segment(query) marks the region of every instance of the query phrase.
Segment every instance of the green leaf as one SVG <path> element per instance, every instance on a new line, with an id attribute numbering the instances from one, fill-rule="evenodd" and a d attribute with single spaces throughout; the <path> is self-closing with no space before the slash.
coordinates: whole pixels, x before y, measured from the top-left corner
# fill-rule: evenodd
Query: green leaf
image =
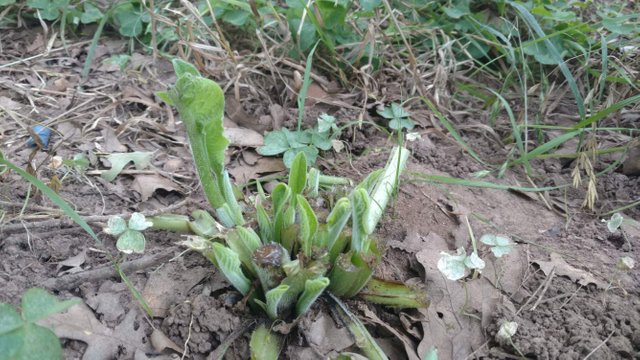
<path id="1" fill-rule="evenodd" d="M 138 6 L 134 6 L 133 3 L 125 3 L 122 5 L 117 7 L 113 16 L 118 26 L 118 30 L 120 34 L 126 37 L 135 37 L 141 35 L 145 23 L 150 22 L 149 14 Z"/>
<path id="2" fill-rule="evenodd" d="M 280 305 L 281 301 L 283 297 L 290 287 L 284 284 L 282 284 L 277 287 L 270 290 L 264 295 L 267 301 L 266 308 L 266 312 L 270 319 L 274 320 L 278 318 L 278 312 Z"/>
<path id="3" fill-rule="evenodd" d="M 221 225 L 217 223 L 213 217 L 210 213 L 204 210 L 197 209 L 192 212 L 191 215 L 195 220 L 189 222 L 189 228 L 197 235 L 205 237 L 212 238 L 220 232 Z"/>
<path id="4" fill-rule="evenodd" d="M 171 99 L 168 92 L 166 91 L 159 91 L 155 93 L 156 96 L 162 100 L 162 101 L 171 106 L 175 106 L 175 105 Z"/>
<path id="5" fill-rule="evenodd" d="M 89 2 L 85 2 L 83 6 L 84 6 L 82 14 L 80 18 L 81 23 L 86 24 L 97 22 L 103 18 L 103 14 L 98 7 Z"/>
<path id="6" fill-rule="evenodd" d="M 222 18 L 224 21 L 236 26 L 240 27 L 246 24 L 248 19 L 250 19 L 252 14 L 248 12 L 241 10 L 234 10 L 230 11 L 226 11 Z"/>
<path id="7" fill-rule="evenodd" d="M 638 31 L 638 24 L 631 21 L 633 18 L 638 17 L 637 13 L 632 15 L 613 17 L 604 17 L 602 20 L 602 24 L 606 29 L 615 34 L 622 35 L 630 35 Z"/>
<path id="8" fill-rule="evenodd" d="M 279 183 L 279 184 L 275 186 L 271 194 L 272 206 L 274 210 L 274 215 L 281 211 L 286 202 L 288 201 L 291 196 L 292 192 L 289 186 L 283 183 Z"/>
<path id="9" fill-rule="evenodd" d="M 269 330 L 265 325 L 260 325 L 254 331 L 251 336 L 250 344 L 251 354 L 251 360 L 277 360 L 280 352 L 280 342 L 277 335 Z"/>
<path id="10" fill-rule="evenodd" d="M 102 173 L 101 177 L 109 182 L 113 181 L 129 162 L 133 162 L 137 170 L 141 170 L 149 166 L 152 158 L 152 152 L 131 152 L 129 153 L 115 153 L 111 154 L 106 157 L 111 164 L 111 169 Z"/>
<path id="11" fill-rule="evenodd" d="M 177 77 L 180 78 L 184 77 L 187 73 L 195 77 L 200 77 L 201 75 L 195 66 L 179 58 L 175 58 L 172 60 L 172 64 Z"/>
<path id="12" fill-rule="evenodd" d="M 131 56 L 126 54 L 117 54 L 111 56 L 103 61 L 102 63 L 106 65 L 116 65 L 121 70 L 119 71 L 124 71 L 128 62 L 129 62 Z"/>
<path id="13" fill-rule="evenodd" d="M 396 118 L 398 119 L 394 119 L 389 122 L 389 127 L 394 130 L 400 130 L 405 128 L 409 130 L 413 129 L 415 127 L 415 123 L 411 120 L 406 118 Z"/>
<path id="14" fill-rule="evenodd" d="M 264 207 L 260 204 L 256 204 L 256 218 L 257 218 L 260 235 L 261 240 L 265 244 L 274 240 L 272 239 L 273 233 L 273 225 Z"/>
<path id="15" fill-rule="evenodd" d="M 332 0 L 317 0 L 316 3 L 317 7 L 320 11 L 320 15 L 323 21 L 325 29 L 333 29 L 341 27 L 345 25 L 345 21 L 348 9 L 345 3 L 341 4 L 340 5 L 340 1 Z"/>
<path id="16" fill-rule="evenodd" d="M 438 351 L 436 347 L 434 346 L 432 346 L 425 354 L 423 357 L 423 360 L 438 360 Z"/>
<path id="17" fill-rule="evenodd" d="M 490 248 L 494 255 L 498 258 L 511 252 L 514 245 L 509 238 L 492 234 L 484 234 L 480 239 L 481 242 L 485 244 L 490 246 Z"/>
<path id="18" fill-rule="evenodd" d="M 288 131 L 287 129 L 283 129 L 283 133 L 284 133 L 291 148 L 302 147 L 311 143 L 311 134 L 310 130 L 296 131 Z"/>
<path id="19" fill-rule="evenodd" d="M 382 0 L 360 0 L 359 2 L 361 7 L 363 11 L 371 11 L 376 8 L 382 4 Z"/>
<path id="20" fill-rule="evenodd" d="M 334 245 L 347 223 L 351 215 L 351 204 L 348 198 L 343 197 L 338 200 L 327 218 L 326 222 L 328 230 L 327 241 L 326 246 L 328 250 L 332 251 Z"/>
<path id="21" fill-rule="evenodd" d="M 0 303 L 0 335 L 10 332 L 22 326 L 23 325 L 23 321 L 20 315 L 16 311 L 13 306 L 4 303 Z"/>
<path id="22" fill-rule="evenodd" d="M 79 154 L 75 154 L 71 160 L 63 160 L 63 164 L 68 167 L 72 168 L 80 173 L 84 173 L 89 167 L 90 166 L 90 162 L 86 154 L 84 153 L 77 153 Z"/>
<path id="23" fill-rule="evenodd" d="M 370 199 L 368 194 L 365 189 L 357 188 L 351 193 L 350 200 L 352 207 L 352 236 L 351 249 L 357 253 L 366 252 L 368 251 L 368 236 L 369 234 L 366 230 L 365 226 L 366 214 L 370 205 Z"/>
<path id="24" fill-rule="evenodd" d="M 318 118 L 318 132 L 322 133 L 327 132 L 332 129 L 336 122 L 336 120 L 334 116 L 329 115 L 325 113 L 322 113 Z"/>
<path id="25" fill-rule="evenodd" d="M 465 249 L 461 247 L 457 249 L 457 254 L 455 255 L 448 254 L 447 252 L 441 252 L 441 256 L 437 263 L 437 267 L 440 272 L 445 275 L 448 279 L 453 280 L 457 280 L 461 279 L 465 276 L 466 272 L 465 260 L 467 257 Z"/>
<path id="26" fill-rule="evenodd" d="M 2 359 L 16 359 L 18 358 L 17 354 L 24 348 L 25 332 L 22 324 L 14 330 L 6 333 L 0 333 L 0 354 L 2 354 Z M 0 304 L 0 311 L 2 311 L 2 307 L 6 306 L 13 308 L 7 304 Z"/>
<path id="27" fill-rule="evenodd" d="M 243 226 L 245 221 L 243 217 L 242 210 L 239 205 L 230 179 L 227 171 L 223 170 L 222 176 L 219 186 L 222 192 L 226 204 L 229 208 L 233 223 L 234 226 Z"/>
<path id="28" fill-rule="evenodd" d="M 620 227 L 623 222 L 624 218 L 623 217 L 620 213 L 614 213 L 609 220 L 606 221 L 608 230 L 612 233 L 615 233 L 619 227 Z"/>
<path id="29" fill-rule="evenodd" d="M 307 179 L 307 183 L 308 193 L 309 197 L 317 197 L 319 193 L 320 182 L 320 178 L 321 174 L 319 170 L 315 168 L 311 168 L 309 171 Z"/>
<path id="30" fill-rule="evenodd" d="M 168 92 L 168 96 L 177 109 L 182 119 L 186 129 L 193 157 L 201 184 L 209 202 L 218 213 L 224 212 L 231 224 L 242 222 L 241 215 L 238 214 L 238 207 L 233 203 L 228 204 L 229 211 L 219 210 L 230 201 L 229 196 L 225 196 L 225 179 L 224 164 L 225 152 L 229 143 L 228 139 L 224 135 L 223 123 L 224 105 L 224 93 L 218 84 L 211 80 L 201 77 L 196 68 L 190 64 L 178 59 L 173 59 L 174 69 L 179 78 L 176 83 Z"/>
<path id="31" fill-rule="evenodd" d="M 476 251 L 474 251 L 469 256 L 468 255 L 464 261 L 465 266 L 469 268 L 470 269 L 481 270 L 485 267 L 485 263 L 478 255 Z"/>
<path id="32" fill-rule="evenodd" d="M 289 175 L 288 185 L 291 189 L 293 195 L 301 194 L 304 189 L 306 185 L 307 177 L 307 163 L 306 158 L 304 152 L 299 152 L 296 156 L 292 163 Z"/>
<path id="33" fill-rule="evenodd" d="M 258 148 L 257 151 L 260 154 L 266 156 L 274 156 L 287 151 L 290 147 L 287 137 L 283 131 L 274 131 L 266 133 L 264 140 L 264 145 Z"/>
<path id="34" fill-rule="evenodd" d="M 145 246 L 145 238 L 142 232 L 136 230 L 128 229 L 119 237 L 116 243 L 116 246 L 118 250 L 126 254 L 137 253 L 143 253 Z"/>
<path id="35" fill-rule="evenodd" d="M 219 243 L 213 243 L 212 248 L 216 261 L 220 269 L 230 283 L 239 291 L 244 295 L 247 295 L 251 287 L 251 282 L 243 273 L 241 269 L 241 262 L 237 253 L 230 249 Z"/>
<path id="36" fill-rule="evenodd" d="M 300 237 L 303 253 L 310 258 L 312 251 L 312 241 L 315 237 L 318 226 L 318 221 L 315 213 L 305 198 L 301 195 L 297 195 L 297 208 L 300 218 Z"/>
<path id="37" fill-rule="evenodd" d="M 131 216 L 128 222 L 128 228 L 133 230 L 142 231 L 146 230 L 147 229 L 152 226 L 154 226 L 152 222 L 147 220 L 143 214 L 136 212 L 134 212 Z"/>
<path id="38" fill-rule="evenodd" d="M 617 268 L 623 271 L 628 271 L 632 270 L 635 266 L 635 262 L 632 257 L 627 256 L 625 256 L 620 258 L 616 264 Z"/>
<path id="39" fill-rule="evenodd" d="M 469 6 L 469 0 L 456 0 L 453 7 L 444 7 L 444 11 L 446 15 L 454 19 L 458 19 L 466 15 L 470 15 L 471 13 Z"/>
<path id="40" fill-rule="evenodd" d="M 119 236 L 127 230 L 127 224 L 125 220 L 121 217 L 117 215 L 113 215 L 108 219 L 107 226 L 103 231 L 108 234 L 115 236 Z"/>
<path id="41" fill-rule="evenodd" d="M 238 256 L 240 260 L 247 270 L 254 272 L 253 265 L 253 254 L 262 244 L 257 234 L 251 229 L 243 227 L 236 227 L 236 228 L 227 233 L 226 241 L 228 245 Z"/>
<path id="42" fill-rule="evenodd" d="M 22 316 L 26 322 L 35 322 L 51 315 L 65 310 L 71 306 L 81 302 L 78 300 L 74 300 L 60 301 L 55 297 L 43 289 L 33 288 L 26 291 L 21 300 Z"/>
<path id="43" fill-rule="evenodd" d="M 68 6 L 68 0 L 27 0 L 27 6 L 34 8 L 39 10 L 40 16 L 44 19 L 50 21 L 54 21 L 60 18 L 62 9 Z"/>
<path id="44" fill-rule="evenodd" d="M 15 1 L 17 0 L 0 0 L 0 6 L 6 6 L 11 5 L 17 2 Z"/>
<path id="45" fill-rule="evenodd" d="M 50 330 L 33 323 L 80 302 L 79 300 L 59 301 L 43 289 L 31 288 L 24 293 L 21 301 L 22 317 L 17 313 L 13 307 L 7 304 L 0 304 L 0 359 L 28 360 L 34 359 L 53 360 L 61 359 L 62 355 L 59 341 L 55 334 Z"/>
<path id="46" fill-rule="evenodd" d="M 333 145 L 329 136 L 328 133 L 314 133 L 316 132 L 312 133 L 312 145 L 322 150 L 326 151 L 331 149 Z"/>
<path id="47" fill-rule="evenodd" d="M 334 303 L 335 314 L 338 316 L 347 327 L 350 333 L 354 336 L 356 345 L 361 349 L 369 360 L 384 360 L 388 359 L 387 357 L 380 347 L 375 341 L 362 322 L 358 318 L 348 311 L 347 307 L 334 295 L 330 294 L 329 297 Z"/>
<path id="48" fill-rule="evenodd" d="M 400 130 L 404 128 L 411 130 L 415 125 L 411 119 L 407 118 L 411 115 L 398 103 L 393 103 L 389 106 L 378 110 L 378 114 L 383 117 L 390 120 L 389 123 L 389 127 L 394 130 Z"/>
<path id="49" fill-rule="evenodd" d="M 12 359 L 21 360 L 30 360 L 34 359 L 43 360 L 58 360 L 62 358 L 62 349 L 59 340 L 51 330 L 35 324 L 31 323 L 24 326 L 24 327 L 16 331 L 23 334 L 19 335 L 19 336 L 23 337 L 23 343 L 20 351 L 16 353 Z"/>
<path id="50" fill-rule="evenodd" d="M 330 280 L 326 277 L 318 277 L 320 278 L 306 280 L 304 290 L 298 301 L 296 305 L 296 312 L 297 316 L 301 316 L 305 314 L 310 308 L 317 299 L 322 293 L 330 284 Z"/>
<path id="51" fill-rule="evenodd" d="M 319 153 L 317 148 L 315 146 L 307 145 L 302 147 L 293 148 L 286 151 L 283 157 L 283 161 L 285 165 L 289 168 L 292 166 L 294 158 L 296 157 L 298 153 L 303 152 L 305 155 L 308 164 L 315 164 L 316 160 Z"/>
<path id="52" fill-rule="evenodd" d="M 428 307 L 429 303 L 426 292 L 416 287 L 410 287 L 402 283 L 372 278 L 365 287 L 359 294 L 364 300 L 378 304 L 400 308 L 424 308 Z"/>

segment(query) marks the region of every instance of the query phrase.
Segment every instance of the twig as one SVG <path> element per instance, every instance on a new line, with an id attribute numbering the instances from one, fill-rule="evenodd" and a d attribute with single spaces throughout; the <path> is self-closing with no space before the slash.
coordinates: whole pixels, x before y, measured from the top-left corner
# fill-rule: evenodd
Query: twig
<path id="1" fill-rule="evenodd" d="M 605 339 L 588 354 L 582 359 L 585 360 L 589 358 L 592 355 L 608 341 L 612 336 L 615 332 L 615 330 L 614 330 L 608 335 L 609 336 Z"/>
<path id="2" fill-rule="evenodd" d="M 193 320 L 194 319 L 193 312 L 191 312 L 191 316 L 188 331 L 188 335 L 186 341 L 185 339 L 184 348 L 183 346 L 184 350 L 183 353 L 181 357 L 181 360 L 185 360 L 184 359 L 188 351 L 188 344 L 190 340 L 192 332 Z"/>
<path id="3" fill-rule="evenodd" d="M 95 282 L 109 278 L 117 277 L 118 273 L 112 265 L 108 265 L 96 269 L 90 270 L 84 272 L 71 274 L 56 278 L 50 278 L 40 284 L 42 286 L 50 289 L 63 290 L 70 290 L 76 288 L 81 284 L 85 282 Z M 157 265 L 163 263 L 172 257 L 175 248 L 169 248 L 159 253 L 151 255 L 147 255 L 141 258 L 125 262 L 119 266 L 123 272 L 133 272 Z"/>
<path id="4" fill-rule="evenodd" d="M 209 355 L 208 360 L 218 360 L 223 359 L 226 352 L 232 343 L 238 338 L 246 332 L 252 329 L 256 324 L 256 320 L 248 320 L 240 327 L 233 332 Z"/>
<path id="5" fill-rule="evenodd" d="M 534 311 L 539 304 L 540 304 L 542 300 L 544 295 L 548 289 L 549 286 L 555 274 L 555 266 L 551 271 L 544 284 L 544 286 L 537 300 L 530 310 L 530 311 Z"/>

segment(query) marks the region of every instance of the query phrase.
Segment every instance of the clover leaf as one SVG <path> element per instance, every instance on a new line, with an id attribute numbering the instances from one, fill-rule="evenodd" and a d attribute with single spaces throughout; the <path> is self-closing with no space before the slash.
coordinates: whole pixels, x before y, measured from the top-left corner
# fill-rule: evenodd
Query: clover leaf
<path id="1" fill-rule="evenodd" d="M 484 234 L 480 239 L 481 242 L 487 245 L 489 245 L 492 252 L 497 258 L 501 257 L 506 254 L 510 253 L 513 246 L 514 245 L 509 238 L 502 236 L 495 235 L 491 234 Z"/>
<path id="2" fill-rule="evenodd" d="M 133 213 L 128 222 L 116 215 L 111 217 L 108 221 L 107 227 L 104 230 L 105 233 L 118 237 L 116 244 L 117 249 L 125 254 L 138 253 L 144 252 L 145 244 L 145 238 L 142 232 L 154 224 L 146 219 L 142 213 Z"/>
<path id="3" fill-rule="evenodd" d="M 415 123 L 409 118 L 410 114 L 398 103 L 393 103 L 389 106 L 378 110 L 378 114 L 383 117 L 389 120 L 389 127 L 394 130 L 398 130 L 399 131 L 403 129 L 411 130 L 415 127 Z"/>

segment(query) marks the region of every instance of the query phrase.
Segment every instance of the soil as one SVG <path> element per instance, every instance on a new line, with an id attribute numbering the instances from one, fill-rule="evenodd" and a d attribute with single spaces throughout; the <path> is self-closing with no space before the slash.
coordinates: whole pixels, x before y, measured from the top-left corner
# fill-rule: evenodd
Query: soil
<path id="1" fill-rule="evenodd" d="M 230 344 L 227 359 L 248 358 L 248 332 L 238 331 L 259 321 L 207 260 L 180 247 L 181 235 L 165 232 L 148 232 L 144 255 L 118 256 L 113 238 L 100 231 L 111 214 L 152 213 L 167 211 L 184 214 L 207 205 L 195 177 L 184 130 L 174 114 L 151 95 L 172 82 L 169 63 L 136 53 L 123 71 L 103 64 L 105 59 L 121 50 L 122 43 L 110 41 L 100 46 L 89 80 L 76 92 L 87 44 L 71 45 L 69 53 L 61 51 L 1 70 L 0 87 L 0 147 L 6 158 L 25 169 L 31 163 L 38 177 L 45 182 L 60 180 L 59 194 L 90 222 L 102 242 L 97 244 L 43 195 L 35 192 L 15 172 L 0 173 L 0 257 L 0 301 L 18 305 L 21 294 L 30 287 L 44 287 L 60 298 L 78 297 L 87 305 L 81 317 L 58 318 L 57 332 L 62 339 L 66 359 L 167 359 L 172 358 L 209 359 L 219 347 Z M 386 253 L 375 275 L 387 279 L 423 285 L 427 290 L 431 304 L 428 309 L 403 311 L 367 304 L 356 298 L 347 302 L 392 359 L 419 359 L 434 345 L 441 359 L 584 359 L 632 359 L 640 355 L 640 271 L 620 271 L 615 265 L 623 255 L 640 260 L 640 230 L 628 224 L 610 234 L 601 214 L 640 198 L 640 178 L 613 171 L 599 177 L 597 211 L 583 209 L 584 186 L 536 193 L 429 183 L 418 175 L 443 175 L 469 179 L 487 167 L 475 160 L 447 134 L 428 124 L 422 124 L 420 139 L 406 143 L 412 153 L 401 189 L 376 233 Z M 288 335 L 282 358 L 319 359 L 346 351 L 358 351 L 348 333 L 332 319 L 323 300 Z M 359 180 L 385 163 L 392 142 L 376 129 L 349 127 L 342 136 L 346 149 L 340 152 L 326 152 L 318 162 L 323 172 Z M 511 254 L 496 259 L 486 246 L 480 246 L 480 256 L 488 263 L 482 274 L 456 282 L 445 279 L 436 266 L 441 252 L 471 247 L 469 227 L 476 238 L 488 233 L 506 235 L 516 243 Z M 263 124 L 276 124 L 273 103 L 283 107 L 284 125 L 292 123 L 298 110 L 290 95 L 263 99 L 243 89 L 240 94 L 248 113 Z M 128 168 L 111 183 L 101 178 L 99 170 L 109 169 L 106 153 L 151 150 L 154 159 L 147 169 Z M 39 54 L 47 44 L 39 33 L 9 33 L 1 57 L 2 63 Z M 532 163 L 536 186 L 557 186 L 572 183 L 572 164 L 549 159 Z M 509 150 L 478 131 L 462 131 L 465 143 L 496 164 Z M 27 127 L 42 121 L 54 129 L 48 152 L 26 147 Z M 256 175 L 257 156 L 252 148 L 231 146 L 228 166 Z M 109 255 L 122 260 L 126 275 L 153 309 L 154 316 L 147 316 L 120 277 L 110 269 Z M 320 103 L 309 105 L 307 120 L 326 110 L 344 123 L 357 119 L 360 112 Z M 51 165 L 53 155 L 68 160 L 80 152 L 88 155 L 91 165 L 84 174 Z M 514 168 L 500 178 L 488 174 L 483 181 L 532 187 L 522 170 Z M 89 339 L 59 325 L 75 321 L 104 336 Z M 518 330 L 510 339 L 500 340 L 495 336 L 504 322 L 517 322 Z M 623 212 L 626 217 L 640 219 L 638 207 Z M 602 170 L 609 164 L 603 159 L 594 166 Z"/>

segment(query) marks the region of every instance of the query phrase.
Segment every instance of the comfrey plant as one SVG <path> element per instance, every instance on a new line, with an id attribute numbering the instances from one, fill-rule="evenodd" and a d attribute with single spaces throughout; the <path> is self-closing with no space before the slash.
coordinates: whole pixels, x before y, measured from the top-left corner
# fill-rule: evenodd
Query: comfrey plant
<path id="1" fill-rule="evenodd" d="M 317 299 L 327 290 L 335 297 L 351 297 L 361 293 L 366 300 L 396 307 L 423 307 L 428 305 L 425 292 L 412 288 L 372 278 L 374 269 L 381 259 L 380 248 L 372 235 L 390 199 L 398 186 L 399 176 L 405 167 L 409 152 L 403 147 L 394 147 L 386 166 L 370 174 L 346 196 L 337 200 L 326 218 L 320 217 L 307 198 L 316 197 L 323 177 L 317 169 L 308 169 L 305 155 L 302 151 L 294 157 L 287 182 L 278 184 L 267 196 L 260 187 L 254 203 L 243 208 L 238 201 L 224 164 L 224 155 L 228 142 L 223 133 L 224 98 L 221 88 L 213 81 L 202 77 L 194 66 L 180 60 L 173 60 L 178 79 L 176 84 L 166 92 L 158 94 L 162 99 L 177 109 L 186 127 L 196 168 L 205 193 L 215 212 L 215 218 L 202 209 L 193 213 L 193 219 L 179 215 L 165 215 L 147 219 L 155 229 L 169 229 L 191 233 L 183 244 L 201 253 L 219 269 L 234 288 L 244 295 L 253 310 L 265 313 L 270 320 L 292 320 L 306 313 Z M 252 351 L 259 358 L 273 358 L 273 349 L 254 349 L 261 343 L 273 345 L 279 340 L 262 341 L 266 327 L 260 327 L 255 333 L 256 340 L 251 342 Z M 369 344 L 360 344 L 369 358 L 386 358 L 368 335 Z M 367 332 L 354 316 L 345 316 L 352 319 L 352 328 Z M 341 304 L 343 315 L 346 310 Z"/>

